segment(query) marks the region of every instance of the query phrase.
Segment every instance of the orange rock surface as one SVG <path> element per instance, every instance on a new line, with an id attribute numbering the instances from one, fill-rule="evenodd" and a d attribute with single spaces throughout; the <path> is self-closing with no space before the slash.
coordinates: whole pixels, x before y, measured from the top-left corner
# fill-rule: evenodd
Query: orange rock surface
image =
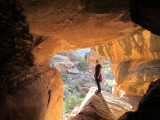
<path id="1" fill-rule="evenodd" d="M 81 0 L 14 0 L 12 1 L 1 1 L 2 6 L 0 14 L 2 18 L 1 22 L 2 32 L 2 36 L 1 36 L 3 43 L 2 45 L 1 58 L 6 58 L 3 60 L 2 75 L 3 81 L 1 86 L 2 92 L 6 92 L 3 96 L 4 103 L 1 109 L 4 115 L 1 117 L 21 119 L 26 117 L 38 120 L 60 120 L 62 113 L 63 93 L 62 80 L 58 71 L 52 69 L 49 65 L 49 61 L 52 56 L 58 53 L 73 50 L 98 46 L 99 53 L 108 57 L 112 64 L 111 66 L 115 76 L 116 82 L 121 90 L 125 91 L 128 94 L 141 96 L 145 93 L 149 83 L 153 80 L 153 76 L 159 76 L 159 39 L 158 37 L 146 31 L 135 34 L 142 28 L 132 23 L 130 20 L 122 20 L 122 18 L 130 18 L 129 11 L 129 5 L 128 0 L 118 0 L 107 2 L 104 0 L 94 0 L 84 6 Z M 15 70 L 18 77 L 14 76 L 14 81 L 11 76 L 7 76 L 9 72 L 15 72 Z M 9 95 L 7 90 L 8 90 L 13 94 Z M 101 52 L 106 48 L 107 52 Z M 20 63 L 20 61 L 25 60 L 24 63 Z M 33 114 L 35 110 L 38 114 Z M 83 8 L 89 9 L 83 11 Z M 32 43 L 32 34 L 34 38 Z M 34 55 L 32 57 L 31 50 Z M 5 69 L 9 67 L 9 71 Z M 9 60 L 11 64 L 7 63 Z M 5 79 L 3 74 L 3 73 L 5 73 Z M 24 16 L 21 15 L 22 11 Z M 26 62 L 30 60 L 32 62 Z M 17 53 L 15 52 L 19 49 Z"/>
<path id="2" fill-rule="evenodd" d="M 94 46 L 101 45 L 107 42 L 127 37 L 131 35 L 135 32 L 143 28 L 140 27 L 135 27 L 133 23 L 129 21 L 127 22 L 120 21 L 119 18 L 124 15 L 125 11 L 110 13 L 105 13 L 101 14 L 84 12 L 79 12 L 80 1 L 75 3 L 73 0 L 63 1 L 62 0 L 58 1 L 49 1 L 43 0 L 40 2 L 36 1 L 22 1 L 20 2 L 24 9 L 24 14 L 26 17 L 30 27 L 30 33 L 34 34 L 34 38 L 33 43 L 40 43 L 33 47 L 34 61 L 34 65 L 38 68 L 42 68 L 45 72 L 45 69 L 49 69 L 53 71 L 49 65 L 49 61 L 52 56 L 60 52 L 63 52 L 85 48 L 93 47 Z M 57 120 L 61 119 L 62 111 L 63 93 L 61 89 L 63 83 L 57 83 L 57 81 L 61 81 L 60 77 L 57 78 L 53 75 L 51 79 L 55 79 L 51 82 L 55 83 L 56 89 L 53 96 L 52 101 L 53 101 L 46 114 L 45 120 L 49 120 L 52 119 Z M 45 82 L 45 80 L 49 77 L 45 74 L 43 78 Z M 41 39 L 37 38 L 41 37 Z"/>
<path id="3" fill-rule="evenodd" d="M 160 50 L 158 46 L 159 46 L 160 37 L 150 33 L 149 31 L 144 31 L 135 34 L 131 36 L 124 39 L 115 40 L 107 43 L 101 46 L 98 46 L 93 48 L 96 52 L 97 53 L 103 56 L 105 56 L 110 60 L 111 64 L 111 68 L 114 74 L 115 79 L 116 83 L 114 86 L 114 89 L 113 94 L 119 96 L 121 96 L 121 90 L 125 92 L 128 95 L 139 96 L 143 96 L 146 92 L 151 81 L 153 81 L 158 77 L 160 76 L 159 71 L 160 64 L 159 60 L 160 56 Z"/>

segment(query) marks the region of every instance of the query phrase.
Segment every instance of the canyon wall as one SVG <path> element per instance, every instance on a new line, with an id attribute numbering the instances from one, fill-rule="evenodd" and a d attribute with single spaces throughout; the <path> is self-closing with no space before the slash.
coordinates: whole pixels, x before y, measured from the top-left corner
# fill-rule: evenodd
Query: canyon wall
<path id="1" fill-rule="evenodd" d="M 142 99 L 139 104 L 138 109 L 134 112 L 127 112 L 118 119 L 119 120 L 159 120 L 160 118 L 159 114 L 160 114 L 159 108 L 160 106 L 160 93 L 159 95 L 160 91 L 160 79 L 157 80 L 152 82 L 151 83 L 148 89 L 146 94 L 142 97 Z"/>
<path id="2" fill-rule="evenodd" d="M 0 77 L 0 82 L 1 80 L 0 89 L 0 120 L 8 120 L 6 119 L 15 120 L 57 120 L 61 117 L 62 112 L 63 92 L 61 76 L 57 70 L 54 70 L 48 66 L 44 64 L 37 64 L 33 62 L 37 57 L 33 55 L 32 51 L 35 45 L 33 40 L 33 36 L 29 32 L 29 26 L 24 17 L 22 13 L 24 9 L 15 4 L 14 0 L 9 2 L 5 1 L 0 1 L 0 34 Z"/>
<path id="3" fill-rule="evenodd" d="M 160 37 L 151 33 L 148 31 L 142 31 L 124 39 L 121 39 L 109 42 L 104 45 L 98 46 L 93 48 L 93 50 L 97 53 L 102 56 L 105 56 L 110 60 L 111 64 L 111 68 L 114 74 L 115 79 L 116 83 L 114 86 L 113 94 L 117 96 L 123 96 L 125 92 L 125 94 L 133 96 L 143 96 L 146 92 L 151 81 L 153 81 L 158 78 L 160 77 L 159 73 L 160 71 L 160 60 L 159 62 L 160 56 L 160 48 L 159 50 Z"/>

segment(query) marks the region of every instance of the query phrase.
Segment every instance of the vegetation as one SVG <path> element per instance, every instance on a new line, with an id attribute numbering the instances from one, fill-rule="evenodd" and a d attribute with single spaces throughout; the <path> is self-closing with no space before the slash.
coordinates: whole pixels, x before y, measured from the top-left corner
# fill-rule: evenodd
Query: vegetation
<path id="1" fill-rule="evenodd" d="M 103 65 L 102 69 L 109 68 L 110 68 L 110 61 L 108 64 L 104 65 Z"/>
<path id="2" fill-rule="evenodd" d="M 74 91 L 74 89 L 68 89 L 68 93 L 69 92 L 73 93 Z"/>
<path id="3" fill-rule="evenodd" d="M 80 96 L 80 98 L 85 98 L 85 95 L 81 93 Z"/>
<path id="4" fill-rule="evenodd" d="M 82 71 L 86 71 L 87 69 L 87 64 L 85 59 L 83 57 L 79 63 L 80 69 Z"/>
<path id="5" fill-rule="evenodd" d="M 76 90 L 79 91 L 80 91 L 78 84 L 77 86 L 76 84 Z"/>
<path id="6" fill-rule="evenodd" d="M 113 72 L 110 70 L 108 70 L 108 74 L 111 75 L 113 75 Z"/>
<path id="7" fill-rule="evenodd" d="M 102 69 L 103 70 L 105 75 L 108 76 L 114 76 L 111 70 L 110 65 L 110 61 L 109 63 L 103 66 Z"/>
<path id="8" fill-rule="evenodd" d="M 85 83 L 85 81 L 80 81 L 80 85 L 84 85 Z"/>
<path id="9" fill-rule="evenodd" d="M 66 89 L 66 86 L 64 84 L 63 86 L 63 91 L 67 90 Z"/>
<path id="10" fill-rule="evenodd" d="M 68 74 L 66 73 L 62 73 L 61 76 L 63 78 L 68 78 Z"/>
<path id="11" fill-rule="evenodd" d="M 111 80 L 107 80 L 105 84 L 106 87 L 112 89 L 113 88 L 113 84 Z"/>
<path id="12" fill-rule="evenodd" d="M 54 66 L 51 67 L 54 69 L 56 69 L 56 67 Z"/>
<path id="13" fill-rule="evenodd" d="M 67 113 L 71 112 L 74 108 L 76 106 L 80 106 L 81 102 L 83 101 L 84 97 L 82 96 L 77 99 L 77 97 L 75 96 L 69 96 L 65 98 L 63 102 L 63 116 L 66 112 Z M 68 119 L 64 117 L 64 120 L 66 120 Z"/>
<path id="14" fill-rule="evenodd" d="M 83 79 L 84 80 L 80 81 L 80 85 L 84 85 L 85 83 L 89 83 L 90 81 L 91 80 Z"/>

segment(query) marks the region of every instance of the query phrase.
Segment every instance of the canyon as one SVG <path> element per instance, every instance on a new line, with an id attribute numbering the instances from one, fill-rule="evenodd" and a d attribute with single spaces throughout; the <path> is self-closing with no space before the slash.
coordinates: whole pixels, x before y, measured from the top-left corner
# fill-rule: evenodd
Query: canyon
<path id="1" fill-rule="evenodd" d="M 91 1 L 87 0 L 26 0 L 0 0 L 0 72 L 0 78 L 1 82 L 0 87 L 0 120 L 9 120 L 60 120 L 62 115 L 63 93 L 63 83 L 59 72 L 55 68 L 54 70 L 50 67 L 49 62 L 50 58 L 57 53 L 92 47 L 96 53 L 102 56 L 106 56 L 111 61 L 111 68 L 114 74 L 116 83 L 115 82 L 113 94 L 120 97 L 123 96 L 130 96 L 127 98 L 129 102 L 131 97 L 140 97 L 142 99 L 136 113 L 127 113 L 119 119 L 134 119 L 136 114 L 139 114 L 136 119 L 138 120 L 143 112 L 145 101 L 149 99 L 150 105 L 153 105 L 154 97 L 159 90 L 158 81 L 156 81 L 159 77 L 159 51 L 160 30 L 159 25 L 160 12 L 158 2 L 146 0 L 126 0 L 122 1 L 118 0 L 95 0 Z M 154 114 L 150 114 L 153 116 L 146 118 L 149 120 L 156 120 L 158 111 Z M 156 83 L 151 85 L 148 91 L 147 90 L 149 85 L 153 80 Z M 154 105 L 152 109 L 155 111 L 157 106 Z M 149 110 L 145 113 L 149 115 Z M 157 94 L 157 100 L 160 98 Z"/>

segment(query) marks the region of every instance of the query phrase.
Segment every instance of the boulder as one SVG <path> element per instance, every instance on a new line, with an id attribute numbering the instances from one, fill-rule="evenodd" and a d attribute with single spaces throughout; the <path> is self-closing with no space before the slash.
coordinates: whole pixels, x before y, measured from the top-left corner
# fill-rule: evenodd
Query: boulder
<path id="1" fill-rule="evenodd" d="M 132 110 L 132 106 L 123 100 L 117 97 L 116 97 L 109 93 L 102 91 L 102 94 L 95 94 L 96 87 L 91 87 L 89 91 L 84 100 L 79 108 L 78 114 L 71 120 L 114 120 L 118 118 L 123 114 L 128 111 Z"/>
<path id="2" fill-rule="evenodd" d="M 71 74 L 76 74 L 76 75 L 80 73 L 80 72 L 76 67 L 72 69 L 68 69 L 68 73 Z"/>
<path id="3" fill-rule="evenodd" d="M 87 87 L 83 87 L 82 86 L 81 91 L 85 96 L 89 91 L 89 88 Z"/>
<path id="4" fill-rule="evenodd" d="M 82 57 L 75 49 L 74 51 L 62 52 L 57 54 L 60 55 L 65 56 L 69 58 L 69 60 L 75 63 L 78 61 L 79 61 L 83 58 Z"/>
<path id="5" fill-rule="evenodd" d="M 59 71 L 60 72 L 67 72 L 67 70 L 73 67 L 74 67 L 74 63 L 69 60 L 68 57 L 60 55 L 57 55 L 53 56 L 50 60 L 50 62 L 51 66 L 56 67 Z"/>

